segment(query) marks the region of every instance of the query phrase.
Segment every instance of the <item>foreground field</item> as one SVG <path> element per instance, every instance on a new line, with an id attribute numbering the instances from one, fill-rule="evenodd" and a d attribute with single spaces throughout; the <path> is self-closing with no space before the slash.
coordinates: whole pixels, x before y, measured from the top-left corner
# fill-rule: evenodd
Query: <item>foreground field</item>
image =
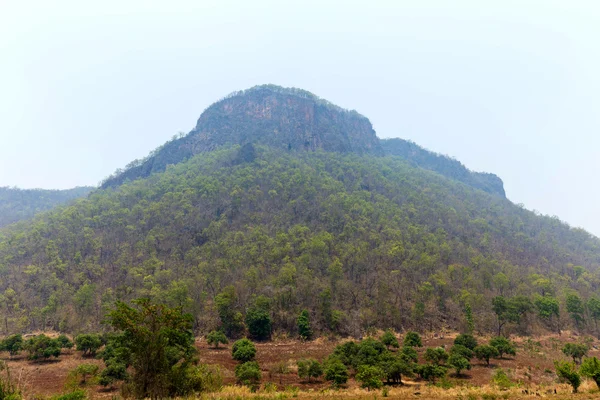
<path id="1" fill-rule="evenodd" d="M 258 393 L 251 393 L 248 388 L 235 386 L 234 370 L 236 363 L 231 356 L 230 346 L 212 350 L 202 338 L 196 342 L 202 362 L 220 366 L 225 386 L 221 392 L 203 395 L 208 399 L 271 398 L 278 399 L 289 398 L 372 399 L 386 396 L 394 398 L 451 399 L 502 399 L 544 397 L 563 399 L 578 398 L 585 399 L 600 398 L 600 393 L 593 382 L 584 382 L 578 395 L 571 394 L 571 387 L 557 382 L 552 361 L 565 358 L 560 349 L 564 343 L 584 340 L 564 332 L 561 337 L 551 336 L 536 338 L 516 338 L 518 353 L 515 358 L 493 360 L 490 368 L 473 359 L 473 368 L 458 379 L 451 374 L 444 380 L 433 386 L 422 381 L 405 379 L 405 385 L 400 387 L 387 387 L 383 390 L 369 392 L 359 388 L 355 380 L 350 380 L 345 388 L 338 390 L 331 389 L 329 383 L 322 380 L 309 382 L 299 379 L 296 372 L 296 361 L 308 357 L 321 360 L 331 353 L 339 341 L 332 341 L 321 338 L 311 342 L 287 341 L 277 341 L 257 344 L 257 358 L 262 370 L 262 386 Z M 10 359 L 7 354 L 2 354 L 11 369 L 13 378 L 21 388 L 26 398 L 39 398 L 48 397 L 64 392 L 68 373 L 78 365 L 84 363 L 95 363 L 102 367 L 101 361 L 81 356 L 79 352 L 72 351 L 62 355 L 59 360 L 35 364 L 23 357 Z M 492 383 L 492 377 L 496 368 L 502 368 L 516 385 L 502 391 Z M 441 346 L 450 347 L 455 336 L 437 337 L 425 336 L 424 347 Z M 108 390 L 99 386 L 88 389 L 90 398 L 113 398 L 119 395 L 118 389 Z M 598 349 L 599 341 L 588 339 L 591 348 L 589 356 L 600 356 Z M 289 372 L 282 375 L 276 372 L 276 366 L 287 365 Z"/>

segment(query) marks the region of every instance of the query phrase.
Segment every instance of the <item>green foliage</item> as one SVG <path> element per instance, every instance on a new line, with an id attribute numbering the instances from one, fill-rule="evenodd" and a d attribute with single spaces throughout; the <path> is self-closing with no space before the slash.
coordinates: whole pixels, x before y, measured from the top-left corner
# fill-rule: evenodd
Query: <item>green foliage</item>
<path id="1" fill-rule="evenodd" d="M 326 380 L 332 382 L 333 385 L 338 387 L 347 383 L 348 377 L 348 370 L 345 364 L 334 358 L 325 363 L 324 374 Z"/>
<path id="2" fill-rule="evenodd" d="M 574 394 L 578 392 L 578 389 L 581 384 L 581 377 L 574 363 L 565 362 L 561 361 L 555 361 L 554 363 L 557 375 L 560 379 L 569 383 L 572 386 Z"/>
<path id="3" fill-rule="evenodd" d="M 413 347 L 409 346 L 403 346 L 400 352 L 401 353 L 400 355 L 405 362 L 410 362 L 414 363 L 418 362 L 418 354 L 416 350 Z"/>
<path id="4" fill-rule="evenodd" d="M 476 358 L 480 360 L 485 361 L 488 367 L 490 364 L 490 359 L 500 356 L 498 350 L 494 347 L 490 345 L 480 345 L 475 347 L 473 351 Z"/>
<path id="5" fill-rule="evenodd" d="M 502 296 L 498 296 L 492 299 L 492 308 L 497 317 L 498 323 L 498 336 L 502 335 L 502 328 L 508 323 L 519 324 L 523 316 L 532 310 L 533 306 L 530 299 L 524 296 L 516 296 L 508 299 Z"/>
<path id="6" fill-rule="evenodd" d="M 534 302 L 538 312 L 538 316 L 542 319 L 550 323 L 553 318 L 558 319 L 560 311 L 560 308 L 558 300 L 550 295 L 551 294 L 547 294 L 543 296 L 537 296 Z"/>
<path id="7" fill-rule="evenodd" d="M 333 356 L 347 366 L 352 366 L 357 355 L 359 350 L 359 345 L 353 341 L 349 341 L 342 344 L 336 346 L 333 352 Z"/>
<path id="8" fill-rule="evenodd" d="M 457 352 L 455 352 L 450 354 L 447 362 L 448 366 L 455 370 L 457 376 L 460 376 L 462 371 L 471 369 L 471 365 L 468 358 L 465 357 Z"/>
<path id="9" fill-rule="evenodd" d="M 600 360 L 595 357 L 589 357 L 582 361 L 579 373 L 583 376 L 592 379 L 600 390 Z"/>
<path id="10" fill-rule="evenodd" d="M 446 376 L 447 370 L 444 366 L 433 364 L 428 363 L 428 364 L 419 365 L 415 368 L 415 372 L 423 379 L 427 380 L 435 384 L 436 379 L 442 378 Z"/>
<path id="11" fill-rule="evenodd" d="M 245 322 L 251 337 L 257 340 L 267 340 L 271 338 L 272 322 L 270 314 L 270 302 L 265 296 L 259 296 L 248 310 L 246 314 Z"/>
<path id="12" fill-rule="evenodd" d="M 127 372 L 127 368 L 125 364 L 113 359 L 108 359 L 110 360 L 106 363 L 106 367 L 101 372 L 99 380 L 99 384 L 106 387 L 111 386 L 117 381 L 125 381 L 129 379 L 129 376 Z"/>
<path id="13" fill-rule="evenodd" d="M 88 399 L 88 397 L 86 391 L 82 389 L 78 389 L 68 393 L 54 396 L 51 397 L 50 400 L 84 400 Z"/>
<path id="14" fill-rule="evenodd" d="M 416 332 L 415 332 L 410 331 L 405 334 L 403 345 L 409 347 L 422 347 L 422 341 L 420 335 Z"/>
<path id="15" fill-rule="evenodd" d="M 566 296 L 566 307 L 567 311 L 573 320 L 575 324 L 578 328 L 583 324 L 584 320 L 584 316 L 585 310 L 584 303 L 578 295 L 574 293 L 571 293 Z"/>
<path id="16" fill-rule="evenodd" d="M 565 355 L 572 358 L 575 363 L 580 364 L 584 356 L 587 355 L 589 349 L 587 345 L 578 343 L 568 343 L 563 346 L 562 351 Z"/>
<path id="17" fill-rule="evenodd" d="M 358 367 L 358 371 L 355 378 L 360 383 L 362 388 L 366 388 L 369 390 L 381 388 L 383 385 L 383 380 L 386 376 L 385 372 L 380 368 L 376 366 L 362 365 Z"/>
<path id="18" fill-rule="evenodd" d="M 412 376 L 415 366 L 416 360 L 409 358 L 404 354 L 395 354 L 388 352 L 382 356 L 378 365 L 383 371 L 388 382 L 398 384 L 402 383 L 402 376 Z M 415 350 L 408 346 L 408 349 Z"/>
<path id="19" fill-rule="evenodd" d="M 310 315 L 308 310 L 304 309 L 299 313 L 297 320 L 297 326 L 299 335 L 302 340 L 311 340 L 313 335 L 313 334 L 310 322 Z"/>
<path id="20" fill-rule="evenodd" d="M 229 338 L 236 338 L 241 336 L 245 329 L 243 321 L 243 317 L 241 313 L 235 309 L 237 298 L 234 286 L 228 286 L 219 294 L 215 297 L 215 301 L 224 332 Z"/>
<path id="21" fill-rule="evenodd" d="M 227 338 L 223 332 L 221 331 L 212 331 L 206 336 L 207 343 L 215 348 L 219 348 L 219 344 L 228 344 L 229 342 Z"/>
<path id="22" fill-rule="evenodd" d="M 25 342 L 25 348 L 29 353 L 28 359 L 33 360 L 45 360 L 51 357 L 59 357 L 61 353 L 61 347 L 59 343 L 56 339 L 53 339 L 43 334 L 36 336 L 29 339 Z"/>
<path id="23" fill-rule="evenodd" d="M 102 347 L 102 341 L 99 335 L 95 334 L 81 334 L 77 336 L 76 335 L 75 340 L 76 350 L 82 352 L 84 356 L 86 355 L 95 356 L 97 351 Z"/>
<path id="24" fill-rule="evenodd" d="M 259 383 L 261 379 L 261 372 L 258 363 L 254 361 L 250 361 L 242 363 L 236 366 L 235 371 L 235 375 L 238 383 L 248 386 L 253 387 Z"/>
<path id="25" fill-rule="evenodd" d="M 66 335 L 62 334 L 61 334 L 56 339 L 59 344 L 61 348 L 66 349 L 72 349 L 74 345 L 74 344 Z"/>
<path id="26" fill-rule="evenodd" d="M 424 356 L 425 360 L 433 364 L 438 365 L 442 364 L 448 360 L 449 355 L 444 348 L 440 347 L 434 348 L 427 348 Z"/>
<path id="27" fill-rule="evenodd" d="M 9 352 L 11 357 L 19 354 L 22 349 L 23 351 L 24 343 L 23 338 L 21 334 L 15 334 L 9 336 L 0 342 L 0 350 Z"/>
<path id="28" fill-rule="evenodd" d="M 242 362 L 248 362 L 254 360 L 256 353 L 256 348 L 254 344 L 249 339 L 244 338 L 237 341 L 233 344 L 232 349 L 232 357 L 236 360 Z"/>
<path id="29" fill-rule="evenodd" d="M 463 345 L 458 344 L 454 344 L 450 349 L 450 355 L 454 355 L 455 354 L 467 359 L 467 360 L 471 360 L 473 358 L 474 354 L 472 350 L 468 348 Z"/>
<path id="30" fill-rule="evenodd" d="M 305 360 L 301 360 L 297 361 L 298 371 L 298 376 L 303 379 L 308 379 L 310 382 L 312 378 L 318 378 L 323 375 L 323 366 L 317 361 L 313 359 L 309 359 Z"/>
<path id="31" fill-rule="evenodd" d="M 131 391 L 138 397 L 162 398 L 174 395 L 182 395 L 177 384 L 187 376 L 195 358 L 194 338 L 192 332 L 192 319 L 190 315 L 184 314 L 180 308 L 170 308 L 162 304 L 156 304 L 147 299 L 137 299 L 131 306 L 123 302 L 117 302 L 116 307 L 109 312 L 106 319 L 109 324 L 117 331 L 122 333 L 119 340 L 120 346 L 125 348 L 130 359 L 133 372 L 130 381 Z M 110 360 L 106 367 L 111 365 Z"/>
<path id="32" fill-rule="evenodd" d="M 99 366 L 95 364 L 80 364 L 74 369 L 69 372 L 66 385 L 72 389 L 90 384 L 95 384 L 99 373 Z"/>
<path id="33" fill-rule="evenodd" d="M 399 348 L 399 344 L 398 340 L 392 330 L 386 330 L 380 339 L 381 342 L 389 349 L 390 347 Z"/>
<path id="34" fill-rule="evenodd" d="M 492 382 L 502 390 L 505 390 L 513 386 L 514 386 L 514 384 L 509 377 L 505 370 L 501 368 L 497 368 L 492 375 Z"/>
<path id="35" fill-rule="evenodd" d="M 17 385 L 13 381 L 10 370 L 6 362 L 0 360 L 0 399 L 5 400 L 21 400 L 22 396 L 20 391 Z"/>
<path id="36" fill-rule="evenodd" d="M 478 343 L 474 336 L 469 334 L 460 334 L 455 338 L 454 343 L 456 345 L 461 345 L 467 348 L 467 349 L 474 350 L 478 345 Z"/>
<path id="37" fill-rule="evenodd" d="M 495 347 L 498 352 L 500 358 L 502 358 L 504 354 L 513 355 L 511 356 L 516 356 L 516 348 L 515 343 L 504 337 L 500 336 L 492 339 L 489 343 L 491 346 Z"/>

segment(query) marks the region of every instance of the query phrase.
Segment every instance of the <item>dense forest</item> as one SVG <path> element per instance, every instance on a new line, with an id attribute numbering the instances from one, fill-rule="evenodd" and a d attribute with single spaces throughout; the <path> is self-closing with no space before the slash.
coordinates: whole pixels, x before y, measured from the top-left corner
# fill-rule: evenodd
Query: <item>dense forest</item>
<path id="1" fill-rule="evenodd" d="M 52 209 L 56 206 L 87 195 L 94 188 L 88 187 L 81 187 L 65 190 L 22 189 L 5 187 L 0 187 L 0 227 L 2 227 L 21 220 L 30 218 L 40 212 Z"/>
<path id="2" fill-rule="evenodd" d="M 595 332 L 600 312 L 600 240 L 580 229 L 574 229 L 555 218 L 538 215 L 499 197 L 411 164 L 401 157 L 322 151 L 287 151 L 265 145 L 224 146 L 211 152 L 205 152 L 144 178 L 131 181 L 115 188 L 95 191 L 87 198 L 0 230 L 0 305 L 4 319 L 1 326 L 5 333 L 50 328 L 71 332 L 98 330 L 104 313 L 117 299 L 126 301 L 143 296 L 174 306 L 181 306 L 193 315 L 196 332 L 206 332 L 222 327 L 234 334 L 244 331 L 244 320 L 259 307 L 272 321 L 272 331 L 297 335 L 297 319 L 302 310 L 307 310 L 315 332 L 358 336 L 371 327 L 420 330 L 441 329 L 530 333 L 540 329 L 556 331 L 569 327 Z"/>

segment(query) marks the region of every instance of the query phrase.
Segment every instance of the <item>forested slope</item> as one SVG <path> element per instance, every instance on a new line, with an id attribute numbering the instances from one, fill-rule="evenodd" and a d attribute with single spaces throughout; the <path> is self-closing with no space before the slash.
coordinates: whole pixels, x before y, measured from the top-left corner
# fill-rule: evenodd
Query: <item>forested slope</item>
<path id="1" fill-rule="evenodd" d="M 63 204 L 80 197 L 86 196 L 94 188 L 88 187 L 81 187 L 65 190 L 24 189 L 4 187 L 0 187 L 0 227 L 25 219 L 31 218 L 39 212 L 48 210 L 60 204 Z"/>
<path id="2" fill-rule="evenodd" d="M 470 308 L 477 331 L 495 331 L 497 324 L 492 302 L 498 295 L 509 300 L 521 296 L 532 303 L 511 328 L 526 332 L 542 327 L 555 330 L 571 325 L 572 307 L 567 310 L 567 300 L 576 297 L 582 303 L 583 328 L 600 314 L 585 306 L 600 293 L 600 241 L 583 230 L 571 228 L 557 219 L 541 216 L 514 205 L 510 201 L 414 166 L 399 157 L 320 151 L 290 152 L 277 148 L 247 145 L 222 147 L 113 189 L 98 190 L 85 199 L 0 231 L 0 297 L 5 331 L 18 331 L 47 328 L 71 331 L 98 329 L 105 309 L 118 300 L 146 296 L 184 307 L 194 315 L 197 330 L 206 331 L 220 326 L 221 320 L 214 298 L 221 293 L 233 315 L 243 316 L 257 294 L 269 297 L 274 330 L 295 332 L 298 312 L 308 308 L 316 331 L 357 334 L 370 327 L 407 329 L 462 328 Z"/>

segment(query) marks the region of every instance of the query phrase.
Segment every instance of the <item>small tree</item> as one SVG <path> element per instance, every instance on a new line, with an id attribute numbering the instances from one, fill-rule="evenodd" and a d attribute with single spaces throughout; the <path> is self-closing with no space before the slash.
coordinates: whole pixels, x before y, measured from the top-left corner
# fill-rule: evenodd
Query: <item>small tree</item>
<path id="1" fill-rule="evenodd" d="M 472 359 L 474 355 L 473 351 L 462 345 L 453 345 L 450 349 L 450 354 L 452 355 L 456 354 L 459 355 L 468 360 Z"/>
<path id="2" fill-rule="evenodd" d="M 115 360 L 111 360 L 106 363 L 106 367 L 102 371 L 99 380 L 99 384 L 106 387 L 111 386 L 117 381 L 123 381 L 128 380 L 129 376 L 127 372 L 127 368 L 125 364 Z"/>
<path id="3" fill-rule="evenodd" d="M 22 335 L 18 334 L 13 335 L 9 336 L 3 340 L 0 344 L 1 350 L 8 351 L 11 358 L 19 353 L 23 349 L 24 343 Z"/>
<path id="4" fill-rule="evenodd" d="M 308 379 L 310 383 L 312 378 L 318 378 L 323 375 L 323 368 L 321 364 L 317 361 L 313 359 L 308 359 L 306 360 L 300 360 L 297 362 L 298 368 L 298 376 L 303 379 Z"/>
<path id="5" fill-rule="evenodd" d="M 573 393 L 577 393 L 579 387 L 581 383 L 581 378 L 574 363 L 572 363 L 561 361 L 556 361 L 554 362 L 557 375 L 562 380 L 567 382 L 571 385 L 573 389 Z"/>
<path id="6" fill-rule="evenodd" d="M 235 375 L 238 383 L 251 387 L 255 387 L 260 382 L 261 378 L 261 373 L 260 368 L 258 363 L 254 361 L 249 361 L 243 363 L 236 366 L 235 371 Z"/>
<path id="7" fill-rule="evenodd" d="M 272 322 L 270 312 L 270 300 L 264 296 L 259 296 L 254 302 L 254 304 L 247 310 L 245 322 L 251 337 L 256 340 L 267 340 L 271 338 Z"/>
<path id="8" fill-rule="evenodd" d="M 361 388 L 367 388 L 368 390 L 381 388 L 383 385 L 383 379 L 385 378 L 385 374 L 383 370 L 376 366 L 364 365 L 360 366 L 356 375 L 356 380 L 361 383 Z"/>
<path id="9" fill-rule="evenodd" d="M 61 352 L 61 348 L 57 340 L 49 337 L 43 334 L 42 334 L 28 340 L 25 345 L 25 346 L 29 353 L 29 359 L 36 360 L 47 359 L 51 357 L 59 357 Z"/>
<path id="10" fill-rule="evenodd" d="M 219 344 L 227 344 L 229 343 L 227 338 L 225 334 L 221 331 L 212 331 L 207 335 L 206 339 L 208 344 L 213 346 L 215 349 L 219 348 Z"/>
<path id="11" fill-rule="evenodd" d="M 403 344 L 405 345 L 403 346 L 416 347 L 422 347 L 422 342 L 421 338 L 419 334 L 415 332 L 409 331 L 405 336 Z"/>
<path id="12" fill-rule="evenodd" d="M 489 344 L 497 349 L 500 358 L 502 358 L 504 354 L 513 355 L 511 356 L 516 356 L 516 348 L 513 342 L 504 337 L 499 336 L 492 339 Z"/>
<path id="13" fill-rule="evenodd" d="M 98 365 L 94 364 L 80 364 L 73 370 L 69 374 L 68 380 L 71 384 L 70 383 L 71 388 L 75 388 L 81 386 L 85 386 L 89 383 L 94 383 L 95 380 L 89 378 L 96 378 L 98 375 L 99 369 Z"/>
<path id="14" fill-rule="evenodd" d="M 82 352 L 84 356 L 88 355 L 91 356 L 95 356 L 97 351 L 102 347 L 102 341 L 99 335 L 95 334 L 81 334 L 77 336 L 76 335 L 75 340 L 76 350 Z"/>
<path id="15" fill-rule="evenodd" d="M 418 361 L 418 354 L 416 350 L 412 347 L 408 346 L 404 346 L 400 351 L 400 354 L 401 358 L 407 362 L 413 363 L 417 363 Z"/>
<path id="16" fill-rule="evenodd" d="M 306 309 L 302 310 L 297 319 L 297 324 L 299 335 L 302 340 L 311 340 L 313 335 L 310 322 L 310 316 L 308 311 Z"/>
<path id="17" fill-rule="evenodd" d="M 426 351 L 424 356 L 425 360 L 433 364 L 438 365 L 442 364 L 448 359 L 449 355 L 442 347 L 437 347 L 435 348 L 428 348 Z"/>
<path id="18" fill-rule="evenodd" d="M 380 339 L 381 342 L 389 349 L 390 347 L 399 348 L 399 344 L 398 340 L 394 334 L 391 330 L 386 330 Z"/>
<path id="19" fill-rule="evenodd" d="M 461 371 L 466 370 L 471 370 L 471 365 L 468 359 L 464 357 L 458 353 L 452 353 L 448 359 L 448 365 L 455 370 L 457 376 L 461 376 Z"/>
<path id="20" fill-rule="evenodd" d="M 573 343 L 568 343 L 563 346 L 562 351 L 565 355 L 571 357 L 576 364 L 581 364 L 581 361 L 584 356 L 587 355 L 588 350 L 587 346 L 583 344 Z"/>
<path id="21" fill-rule="evenodd" d="M 454 343 L 456 345 L 461 345 L 471 350 L 474 350 L 476 346 L 477 348 L 478 343 L 474 336 L 469 334 L 460 334 L 455 338 Z"/>
<path id="22" fill-rule="evenodd" d="M 338 387 L 345 384 L 348 379 L 348 371 L 346 366 L 342 362 L 337 359 L 332 359 L 326 363 L 324 372 L 326 380 L 331 382 L 334 386 Z"/>
<path id="23" fill-rule="evenodd" d="M 237 341 L 233 344 L 232 349 L 232 357 L 236 360 L 242 362 L 248 362 L 254 360 L 256 353 L 256 348 L 254 344 L 249 339 L 244 338 Z"/>
<path id="24" fill-rule="evenodd" d="M 394 354 L 390 352 L 384 354 L 378 366 L 382 369 L 385 374 L 385 377 L 389 383 L 402 384 L 402 376 L 411 376 L 413 373 L 415 364 L 411 359 L 407 359 L 402 353 L 398 354 Z"/>
<path id="25" fill-rule="evenodd" d="M 490 364 L 490 359 L 499 356 L 498 350 L 494 347 L 489 345 L 480 345 L 476 347 L 475 346 L 474 353 L 475 357 L 482 361 L 485 360 L 488 367 Z"/>
<path id="26" fill-rule="evenodd" d="M 600 390 L 600 360 L 595 357 L 590 357 L 585 359 L 581 365 L 580 370 L 580 374 L 586 377 L 591 379 L 595 382 Z"/>
<path id="27" fill-rule="evenodd" d="M 425 364 L 423 365 L 419 365 L 416 369 L 417 374 L 422 378 L 434 383 L 437 378 L 442 378 L 446 375 L 447 371 L 445 367 L 433 364 Z"/>
<path id="28" fill-rule="evenodd" d="M 74 345 L 74 344 L 66 335 L 62 334 L 58 336 L 56 340 L 57 340 L 61 348 L 66 349 L 72 349 Z"/>

